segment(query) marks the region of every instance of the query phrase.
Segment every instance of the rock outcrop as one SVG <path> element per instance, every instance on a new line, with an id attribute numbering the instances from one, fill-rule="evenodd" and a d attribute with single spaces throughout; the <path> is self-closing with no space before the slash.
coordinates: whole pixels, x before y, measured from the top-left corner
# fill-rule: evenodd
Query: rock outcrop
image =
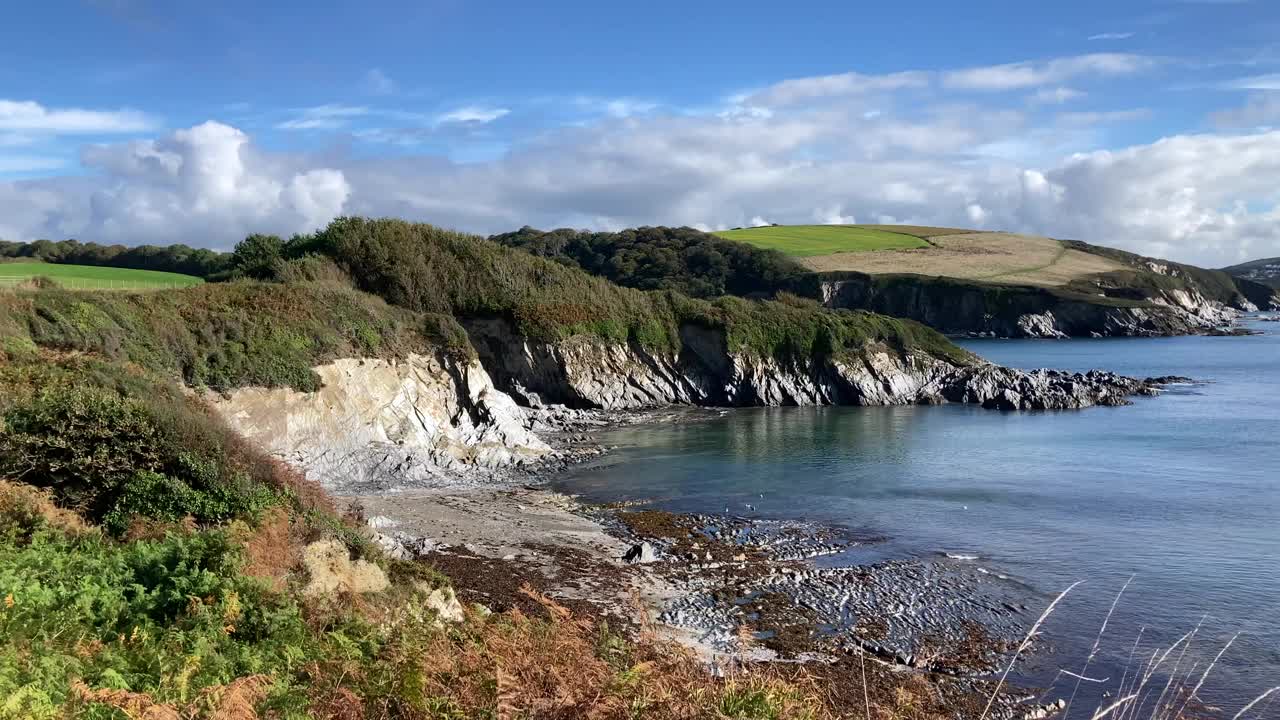
<path id="1" fill-rule="evenodd" d="M 422 486 L 448 484 L 475 473 L 537 461 L 551 452 L 549 446 L 526 428 L 525 412 L 506 394 L 496 389 L 482 366 L 475 360 L 459 360 L 444 354 L 411 356 L 401 361 L 344 359 L 315 369 L 324 384 L 318 392 L 304 393 L 285 388 L 250 388 L 237 390 L 224 397 L 211 397 L 211 402 L 238 432 L 330 488 L 348 491 L 381 490 L 405 485 Z"/>
<path id="2" fill-rule="evenodd" d="M 994 366 L 977 360 L 964 366 L 922 353 L 903 352 L 885 346 L 870 346 L 858 352 L 790 362 L 731 352 L 722 334 L 694 326 L 683 327 L 680 353 L 658 354 L 632 344 L 603 344 L 579 339 L 556 344 L 532 342 L 514 335 L 510 325 L 495 319 L 467 325 L 484 364 L 492 373 L 497 385 L 528 405 L 561 404 L 578 408 L 629 409 L 671 404 L 726 406 L 845 405 L 897 405 L 960 402 L 1000 409 L 1067 409 L 1126 403 L 1129 395 L 1154 392 L 1150 383 L 1105 372 L 1069 373 L 1046 370 L 1027 372 Z"/>
<path id="3" fill-rule="evenodd" d="M 505 469 L 555 458 L 557 453 L 530 428 L 549 429 L 545 419 L 582 409 L 627 410 L 672 405 L 724 406 L 970 404 L 1001 410 L 1067 409 L 1127 403 L 1130 395 L 1155 392 L 1153 383 L 1101 372 L 1075 374 L 1044 370 L 1026 372 L 989 365 L 975 358 L 966 363 L 874 344 L 852 352 L 787 361 L 730 350 L 723 333 L 692 325 L 683 327 L 681 351 L 661 354 L 633 344 L 609 344 L 581 337 L 557 343 L 537 343 L 519 335 L 503 320 L 484 320 L 467 326 L 479 357 L 463 360 L 447 353 L 412 355 L 403 361 L 345 359 L 315 368 L 324 385 L 316 392 L 248 387 L 209 400 L 240 433 L 331 489 L 345 493 L 372 493 L 400 488 L 442 486 L 486 480 Z"/>
<path id="4" fill-rule="evenodd" d="M 1087 296 L 1077 293 L 1058 293 L 1039 287 L 990 285 L 949 279 L 912 276 L 875 277 L 848 272 L 840 278 L 823 282 L 823 304 L 833 308 L 857 308 L 916 320 L 947 334 L 1017 338 L 1103 337 L 1138 337 L 1201 334 L 1235 322 L 1240 312 L 1258 309 L 1244 294 L 1235 296 L 1230 304 L 1210 298 L 1193 289 L 1175 288 L 1129 299 L 1122 294 Z"/>

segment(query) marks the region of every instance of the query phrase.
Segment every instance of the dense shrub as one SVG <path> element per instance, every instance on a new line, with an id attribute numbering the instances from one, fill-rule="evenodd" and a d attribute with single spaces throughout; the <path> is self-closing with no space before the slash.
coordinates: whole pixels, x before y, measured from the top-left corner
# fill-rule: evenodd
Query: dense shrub
<path id="1" fill-rule="evenodd" d="M 782 290 L 817 298 L 820 290 L 815 274 L 782 253 L 728 240 L 690 228 L 648 227 L 609 232 L 562 229 L 545 232 L 526 226 L 517 231 L 493 236 L 490 240 L 574 267 L 624 286 L 645 290 L 673 290 L 692 297 L 709 299 L 728 294 L 771 297 Z"/>
<path id="2" fill-rule="evenodd" d="M 469 350 L 461 329 L 449 318 L 414 313 L 388 307 L 376 298 L 333 283 L 303 283 L 288 285 L 239 282 L 201 285 L 184 291 L 136 293 L 42 291 L 0 294 L 0 343 L 15 345 L 25 343 L 66 351 L 92 352 L 181 376 L 191 386 L 225 390 L 247 385 L 292 387 L 302 390 L 315 390 L 319 381 L 311 368 L 340 357 L 402 357 L 438 346 L 465 356 Z"/>
<path id="3" fill-rule="evenodd" d="M 681 326 L 689 323 L 725 331 L 734 350 L 787 359 L 807 358 L 814 352 L 839 353 L 876 341 L 899 349 L 920 351 L 967 363 L 971 358 L 940 335 L 914 323 L 861 313 L 824 310 L 815 303 L 750 301 L 728 296 L 709 302 L 670 290 L 641 291 L 619 286 L 578 269 L 470 235 L 397 219 L 340 218 L 311 236 L 300 236 L 286 244 L 284 255 L 316 253 L 330 257 L 362 289 L 382 297 L 393 305 L 460 318 L 502 316 L 512 321 L 519 333 L 534 340 L 555 341 L 582 334 L 615 343 L 632 342 L 661 351 L 679 350 Z"/>
<path id="4" fill-rule="evenodd" d="M 0 390 L 9 394 L 0 404 L 0 473 L 52 491 L 60 505 L 75 508 L 115 533 L 121 533 L 135 515 L 171 522 L 189 516 L 203 523 L 252 516 L 276 501 L 288 490 L 276 478 L 276 466 L 248 447 L 198 402 L 162 381 L 133 378 L 105 363 L 82 361 L 55 367 L 7 364 L 0 378 Z"/>

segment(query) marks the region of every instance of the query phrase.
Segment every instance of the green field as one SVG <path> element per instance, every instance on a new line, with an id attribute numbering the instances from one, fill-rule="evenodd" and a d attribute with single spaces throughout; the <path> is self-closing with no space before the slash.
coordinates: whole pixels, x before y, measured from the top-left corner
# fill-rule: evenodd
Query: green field
<path id="1" fill-rule="evenodd" d="M 175 273 L 119 268 L 34 262 L 0 263 L 0 288 L 14 287 L 34 277 L 46 277 L 67 289 L 117 289 L 128 290 L 174 288 L 185 287 L 202 283 L 202 278 Z"/>
<path id="2" fill-rule="evenodd" d="M 928 242 L 911 235 L 879 229 L 847 225 L 795 225 L 790 226 L 771 226 L 715 232 L 717 236 L 727 239 L 749 243 L 758 247 L 777 250 L 796 257 L 806 257 L 828 255 L 845 252 L 858 252 L 893 249 L 929 248 Z"/>

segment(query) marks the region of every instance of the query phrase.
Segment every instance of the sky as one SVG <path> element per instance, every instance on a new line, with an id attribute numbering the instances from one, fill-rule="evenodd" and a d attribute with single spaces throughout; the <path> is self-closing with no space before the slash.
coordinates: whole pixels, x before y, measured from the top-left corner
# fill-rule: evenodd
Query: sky
<path id="1" fill-rule="evenodd" d="M 307 233 L 339 215 L 396 216 L 484 234 L 530 226 L 617 229 L 642 225 L 684 225 L 714 229 L 769 223 L 910 223 L 1008 230 L 1079 239 L 1212 267 L 1280 254 L 1280 2 L 1265 0 L 1075 0 L 1069 3 L 917 0 L 913 3 L 697 1 L 628 3 L 572 1 L 265 2 L 164 0 L 46 0 L 10 5 L 0 26 L 0 239 L 66 238 L 129 245 L 182 243 L 225 250 L 251 232 Z"/>

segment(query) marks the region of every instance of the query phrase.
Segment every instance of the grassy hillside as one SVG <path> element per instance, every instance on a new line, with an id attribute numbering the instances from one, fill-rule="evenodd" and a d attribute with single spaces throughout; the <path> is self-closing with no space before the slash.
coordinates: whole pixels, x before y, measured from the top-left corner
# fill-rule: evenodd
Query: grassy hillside
<path id="1" fill-rule="evenodd" d="M 842 253 L 855 253 L 880 250 L 922 248 L 930 246 L 926 241 L 914 235 L 877 228 L 848 225 L 796 225 L 792 226 L 768 226 L 715 232 L 717 236 L 767 249 L 775 249 L 792 256 L 805 258 Z"/>
<path id="2" fill-rule="evenodd" d="M 0 720 L 24 718 L 366 718 L 418 720 L 508 716 L 515 707 L 563 718 L 834 718 L 833 694 L 800 670 L 743 669 L 726 680 L 712 677 L 684 652 L 643 637 L 635 641 L 532 595 L 537 613 L 468 611 L 461 624 L 442 623 L 435 600 L 450 581 L 430 566 L 387 558 L 368 538 L 357 517 L 345 517 L 318 487 L 242 442 L 194 391 L 261 385 L 316 389 L 312 366 L 337 357 L 396 357 L 433 348 L 466 355 L 472 351 L 455 317 L 502 314 L 542 339 L 582 336 L 660 344 L 679 342 L 673 326 L 688 321 L 722 327 L 743 350 L 791 354 L 851 350 L 871 341 L 969 359 L 967 355 L 925 327 L 865 313 L 823 311 L 810 301 L 756 302 L 730 297 L 712 303 L 665 292 L 632 290 L 479 238 L 408 223 L 345 219 L 295 244 L 269 264 L 278 282 L 211 283 L 168 292 L 89 292 L 52 289 L 0 291 Z M 870 692 L 880 717 L 913 710 L 915 696 L 888 672 Z M 350 287 L 347 270 L 391 302 Z"/>
<path id="3" fill-rule="evenodd" d="M 729 295 L 709 302 L 670 291 L 643 291 L 621 287 L 580 270 L 477 237 L 422 224 L 390 219 L 340 218 L 318 233 L 296 239 L 283 249 L 284 262 L 306 262 L 307 255 L 327 257 L 364 290 L 404 309 L 468 318 L 501 316 L 511 321 L 522 335 L 534 340 L 554 342 L 581 335 L 615 343 L 632 342 L 656 351 L 677 352 L 680 348 L 680 325 L 690 323 L 725 333 L 730 350 L 786 359 L 807 358 L 816 352 L 833 353 L 853 351 L 874 342 L 901 350 L 926 353 L 964 364 L 973 358 L 937 333 L 914 322 L 858 312 L 824 310 L 812 302 L 746 301 Z"/>
<path id="4" fill-rule="evenodd" d="M 1223 268 L 1223 271 L 1235 277 L 1259 283 L 1275 289 L 1280 289 L 1280 258 L 1266 258 Z"/>
<path id="5" fill-rule="evenodd" d="M 1069 248 L 1059 241 L 1048 238 L 1006 233 L 951 233 L 929 237 L 927 247 L 906 252 L 894 250 L 853 254 L 836 254 L 808 257 L 803 260 L 809 268 L 818 272 L 853 271 L 875 275 L 910 274 L 980 281 L 993 281 L 1044 287 L 1063 286 L 1079 278 L 1120 269 L 1119 264 L 1104 257 Z"/>
<path id="6" fill-rule="evenodd" d="M 11 287 L 36 278 L 48 278 L 61 287 L 79 289 L 156 289 L 186 287 L 204 282 L 201 278 L 175 273 L 121 268 L 49 263 L 45 262 L 0 262 L 0 288 Z"/>

